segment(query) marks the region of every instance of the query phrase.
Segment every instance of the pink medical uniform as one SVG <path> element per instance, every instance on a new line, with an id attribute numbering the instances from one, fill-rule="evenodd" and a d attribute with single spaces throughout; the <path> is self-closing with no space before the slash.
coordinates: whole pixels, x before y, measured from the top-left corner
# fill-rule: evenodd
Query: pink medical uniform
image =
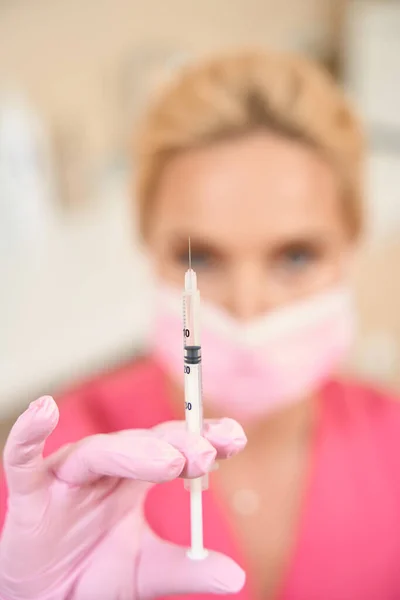
<path id="1" fill-rule="evenodd" d="M 275 600 L 400 600 L 400 404 L 386 395 L 359 385 L 334 381 L 327 384 L 321 392 L 318 410 L 318 419 L 309 469 L 308 483 L 298 524 L 296 538 Z M 105 375 L 86 384 L 60 400 L 60 423 L 46 445 L 46 453 L 50 453 L 62 445 L 92 434 L 130 428 L 147 428 L 164 421 L 180 417 L 172 412 L 168 398 L 165 376 L 155 361 L 147 359 Z M 148 521 L 159 535 L 180 544 L 189 545 L 189 502 L 182 480 L 154 487 L 149 494 L 146 509 Z M 246 569 L 246 560 L 212 488 L 204 494 L 205 539 L 207 546 L 230 555 Z M 256 600 L 250 578 L 237 600 Z M 0 526 L 4 519 L 6 493 L 4 483 L 1 487 L 1 503 Z M 157 577 L 157 564 L 153 575 Z"/>

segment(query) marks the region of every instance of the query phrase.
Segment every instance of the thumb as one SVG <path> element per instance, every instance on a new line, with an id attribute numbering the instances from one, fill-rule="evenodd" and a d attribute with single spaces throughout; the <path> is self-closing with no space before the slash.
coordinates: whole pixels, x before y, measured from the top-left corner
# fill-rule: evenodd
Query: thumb
<path id="1" fill-rule="evenodd" d="M 139 559 L 137 577 L 137 595 L 140 600 L 149 600 L 155 598 L 173 595 L 194 594 L 231 594 L 238 593 L 243 587 L 245 583 L 245 573 L 238 564 L 226 555 L 210 551 L 207 557 L 202 560 L 193 560 L 188 558 L 186 549 L 158 538 L 152 531 L 148 530 L 143 541 L 142 551 Z"/>
<path id="2" fill-rule="evenodd" d="M 4 462 L 4 469 L 10 495 L 28 494 L 39 487 L 45 476 L 43 466 L 43 459 L 42 454 L 44 445 L 47 438 L 57 425 L 59 414 L 57 406 L 52 397 L 44 396 L 31 403 L 29 407 L 17 420 L 12 428 L 5 445 L 3 458 Z"/>

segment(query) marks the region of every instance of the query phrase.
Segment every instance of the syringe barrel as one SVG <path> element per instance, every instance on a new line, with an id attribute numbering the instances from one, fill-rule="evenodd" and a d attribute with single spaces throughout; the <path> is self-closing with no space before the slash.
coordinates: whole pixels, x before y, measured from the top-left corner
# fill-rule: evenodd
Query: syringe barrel
<path id="1" fill-rule="evenodd" d="M 183 295 L 183 336 L 184 346 L 200 346 L 200 326 L 199 322 L 200 316 L 200 295 L 198 290 L 192 291 L 185 291 Z"/>
<path id="2" fill-rule="evenodd" d="M 183 335 L 184 357 L 184 376 L 185 398 L 185 417 L 187 430 L 191 433 L 202 436 L 203 428 L 202 382 L 201 361 L 200 328 L 199 324 L 200 314 L 200 295 L 198 289 L 185 289 L 183 296 Z M 207 489 L 208 485 L 208 476 L 202 476 L 202 489 Z M 185 487 L 189 490 L 191 485 L 190 481 L 185 480 Z"/>
<path id="3" fill-rule="evenodd" d="M 201 350 L 199 346 L 185 346 L 184 350 L 185 398 L 185 415 L 187 430 L 192 433 L 199 435 L 202 433 L 202 404 L 201 389 L 202 385 L 201 376 Z"/>
<path id="4" fill-rule="evenodd" d="M 185 418 L 187 431 L 196 435 L 202 435 L 203 429 L 202 381 L 201 370 L 201 349 L 198 345 L 194 347 L 185 347 L 184 354 L 185 358 L 184 363 L 185 403 Z M 208 490 L 208 473 L 201 478 L 201 490 Z M 193 480 L 184 480 L 184 487 L 189 490 L 192 490 L 193 484 Z"/>

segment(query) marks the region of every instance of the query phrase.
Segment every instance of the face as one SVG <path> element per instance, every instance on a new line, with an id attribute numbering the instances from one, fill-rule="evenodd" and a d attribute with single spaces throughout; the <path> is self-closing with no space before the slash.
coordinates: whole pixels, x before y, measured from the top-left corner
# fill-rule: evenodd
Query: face
<path id="1" fill-rule="evenodd" d="M 197 274 L 202 297 L 224 308 L 239 320 L 248 320 L 339 283 L 346 276 L 351 248 L 342 211 L 337 179 L 333 168 L 313 150 L 302 144 L 278 136 L 261 133 L 233 141 L 217 143 L 211 146 L 182 153 L 171 160 L 165 168 L 159 185 L 149 228 L 148 242 L 156 273 L 161 280 L 182 289 L 184 273 L 188 267 L 188 239 L 191 239 L 192 265 Z"/>

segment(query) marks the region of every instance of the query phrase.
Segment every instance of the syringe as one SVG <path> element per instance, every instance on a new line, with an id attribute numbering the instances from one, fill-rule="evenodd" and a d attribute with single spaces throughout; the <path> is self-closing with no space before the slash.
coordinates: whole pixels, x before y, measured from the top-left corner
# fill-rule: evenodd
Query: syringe
<path id="1" fill-rule="evenodd" d="M 202 435 L 203 425 L 202 392 L 201 357 L 200 328 L 199 320 L 200 316 L 200 295 L 197 285 L 197 275 L 191 267 L 191 251 L 189 238 L 189 268 L 185 274 L 185 282 L 183 296 L 183 327 L 184 349 L 185 415 L 187 430 L 192 433 L 198 435 Z M 207 488 L 208 476 L 187 480 L 184 485 L 190 490 L 191 547 L 187 554 L 191 559 L 201 560 L 207 556 L 207 552 L 204 547 L 203 540 L 203 520 L 202 491 Z"/>

